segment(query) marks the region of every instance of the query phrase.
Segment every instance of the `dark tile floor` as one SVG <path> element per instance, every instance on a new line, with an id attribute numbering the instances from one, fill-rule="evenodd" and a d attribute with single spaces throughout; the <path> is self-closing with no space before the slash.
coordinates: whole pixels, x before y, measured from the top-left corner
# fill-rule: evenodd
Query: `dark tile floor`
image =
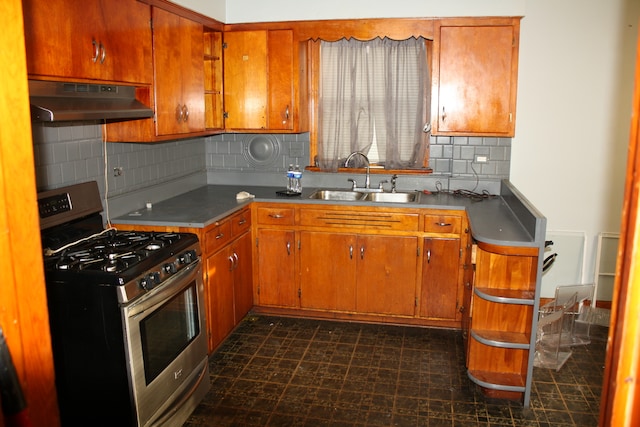
<path id="1" fill-rule="evenodd" d="M 486 398 L 466 376 L 461 331 L 249 315 L 211 358 L 211 390 L 186 423 L 184 427 L 225 426 L 523 426 L 597 426 L 607 328 L 592 326 L 592 344 L 573 348 L 573 354 L 560 371 L 535 368 L 530 408 L 523 408 L 519 402 Z"/>

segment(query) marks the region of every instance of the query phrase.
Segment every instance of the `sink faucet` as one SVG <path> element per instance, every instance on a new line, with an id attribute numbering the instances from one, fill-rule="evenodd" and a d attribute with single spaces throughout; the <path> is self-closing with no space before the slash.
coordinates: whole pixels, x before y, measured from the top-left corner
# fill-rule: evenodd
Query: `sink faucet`
<path id="1" fill-rule="evenodd" d="M 365 160 L 366 164 L 366 168 L 365 187 L 363 188 L 369 189 L 370 187 L 370 163 L 368 157 L 363 153 L 359 151 L 355 151 L 350 154 L 345 161 L 344 166 L 344 167 L 348 167 L 348 164 L 351 159 L 357 155 L 359 155 Z"/>

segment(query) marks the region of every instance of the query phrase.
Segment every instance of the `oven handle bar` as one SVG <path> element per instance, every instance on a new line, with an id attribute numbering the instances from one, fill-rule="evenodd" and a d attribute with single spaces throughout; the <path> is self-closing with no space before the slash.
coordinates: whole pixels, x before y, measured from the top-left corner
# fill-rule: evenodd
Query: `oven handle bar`
<path id="1" fill-rule="evenodd" d="M 151 427 L 158 426 L 162 426 L 176 411 L 180 409 L 185 402 L 194 394 L 205 377 L 207 373 L 207 367 L 208 361 L 205 361 L 204 366 L 202 370 L 196 379 L 193 385 L 180 399 L 176 401 L 162 413 L 156 421 L 152 421 L 149 425 Z"/>
<path id="2" fill-rule="evenodd" d="M 191 276 L 196 276 L 199 271 L 200 258 L 183 269 L 166 281 L 160 286 L 155 288 L 151 291 L 128 306 L 125 306 L 125 313 L 128 318 L 133 318 L 138 316 L 149 310 L 154 309 L 167 301 L 168 298 L 178 293 L 183 289 L 190 285 L 191 281 L 184 279 Z M 200 287 L 202 283 L 201 279 L 196 277 L 197 286 Z M 181 283 L 180 287 L 175 287 L 175 283 Z"/>

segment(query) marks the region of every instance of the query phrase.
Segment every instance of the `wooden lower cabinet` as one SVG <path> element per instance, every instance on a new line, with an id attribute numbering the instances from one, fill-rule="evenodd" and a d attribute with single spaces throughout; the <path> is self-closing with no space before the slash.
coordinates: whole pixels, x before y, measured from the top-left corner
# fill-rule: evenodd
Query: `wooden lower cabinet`
<path id="1" fill-rule="evenodd" d="M 470 379 L 480 385 L 488 396 L 522 400 L 525 406 L 529 405 L 533 359 L 535 348 L 535 309 L 538 262 L 538 248 L 513 248 L 478 244 L 475 277 L 472 299 L 473 308 L 470 325 L 467 359 L 468 375 Z"/>
<path id="2" fill-rule="evenodd" d="M 385 314 L 407 316 L 413 316 L 415 311 L 415 296 L 418 253 L 417 237 L 403 236 L 383 236 L 301 231 L 300 236 L 300 262 L 301 266 L 300 289 L 300 304 L 302 308 L 375 314 Z"/>
<path id="3" fill-rule="evenodd" d="M 352 234 L 301 231 L 300 236 L 301 245 L 300 254 L 301 273 L 300 282 L 301 295 L 300 304 L 302 308 L 323 310 L 356 311 L 356 286 L 357 272 L 355 266 L 357 257 L 353 257 L 356 251 L 356 236 Z"/>
<path id="4" fill-rule="evenodd" d="M 257 266 L 258 270 L 257 299 L 259 305 L 285 307 L 299 307 L 298 286 L 295 275 L 296 252 L 295 231 L 291 230 L 269 229 L 258 229 L 257 234 Z"/>
<path id="5" fill-rule="evenodd" d="M 423 260 L 420 316 L 424 317 L 451 320 L 456 320 L 460 318 L 460 283 L 459 276 L 460 238 L 438 238 L 426 237 L 424 241 L 424 253 Z"/>
<path id="6" fill-rule="evenodd" d="M 206 263 L 209 289 L 208 296 L 208 304 L 210 337 L 209 348 L 214 349 L 220 344 L 253 306 L 252 289 L 251 233 L 246 233 L 213 255 L 207 258 Z"/>
<path id="7" fill-rule="evenodd" d="M 366 313 L 411 316 L 415 315 L 416 299 L 416 282 L 418 258 L 418 237 L 402 236 L 387 236 L 359 235 L 358 239 L 357 254 L 357 288 L 356 311 Z"/>

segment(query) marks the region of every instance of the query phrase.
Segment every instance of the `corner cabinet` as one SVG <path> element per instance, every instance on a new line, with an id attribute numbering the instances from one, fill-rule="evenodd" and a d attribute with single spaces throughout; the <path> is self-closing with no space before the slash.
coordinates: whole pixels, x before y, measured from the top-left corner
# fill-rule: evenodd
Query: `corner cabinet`
<path id="1" fill-rule="evenodd" d="M 219 57 L 215 53 L 216 45 L 215 32 L 201 23 L 154 5 L 151 9 L 153 28 L 153 70 L 154 76 L 151 94 L 139 99 L 145 103 L 154 107 L 155 118 L 110 123 L 106 125 L 105 139 L 110 142 L 158 142 L 207 135 L 219 132 L 222 125 L 221 113 L 221 67 Z M 218 113 L 214 111 L 217 105 Z"/>
<path id="2" fill-rule="evenodd" d="M 470 265 L 470 238 L 468 222 L 465 214 L 452 211 L 444 211 L 440 213 L 433 211 L 423 217 L 425 235 L 424 240 L 422 278 L 419 316 L 447 323 L 455 327 L 459 326 L 465 312 L 468 312 L 469 304 L 464 302 L 463 291 L 463 284 L 468 281 L 467 272 L 471 270 Z"/>
<path id="3" fill-rule="evenodd" d="M 66 0 L 52 0 L 45 2 L 34 0 L 23 0 L 25 27 L 25 37 L 28 73 L 30 78 L 91 80 L 151 85 L 153 74 L 151 63 L 152 53 L 151 46 L 152 40 L 151 27 L 150 6 L 134 0 L 89 0 L 81 2 Z"/>
<path id="4" fill-rule="evenodd" d="M 517 85 L 520 18 L 452 18 L 434 21 L 434 40 L 432 94 L 432 134 L 439 135 L 489 136 L 510 137 L 515 135 L 515 120 Z"/>
<path id="5" fill-rule="evenodd" d="M 471 380 L 482 387 L 485 394 L 494 397 L 522 400 L 527 407 L 529 403 L 532 379 L 533 354 L 535 350 L 536 298 L 536 289 L 539 253 L 539 247 L 504 247 L 477 242 L 475 280 L 472 297 L 473 309 L 471 315 L 467 360 L 468 375 Z"/>
<path id="6" fill-rule="evenodd" d="M 224 101 L 225 130 L 242 132 L 260 131 L 297 132 L 305 131 L 307 126 L 306 103 L 300 100 L 306 96 L 306 67 L 305 52 L 294 39 L 294 30 L 280 29 L 274 30 L 228 31 L 223 33 Z"/>
<path id="7" fill-rule="evenodd" d="M 172 135 L 204 131 L 205 126 L 204 117 L 204 73 L 202 62 L 204 48 L 203 25 L 159 8 L 153 7 L 155 90 L 156 119 L 157 135 Z"/>

